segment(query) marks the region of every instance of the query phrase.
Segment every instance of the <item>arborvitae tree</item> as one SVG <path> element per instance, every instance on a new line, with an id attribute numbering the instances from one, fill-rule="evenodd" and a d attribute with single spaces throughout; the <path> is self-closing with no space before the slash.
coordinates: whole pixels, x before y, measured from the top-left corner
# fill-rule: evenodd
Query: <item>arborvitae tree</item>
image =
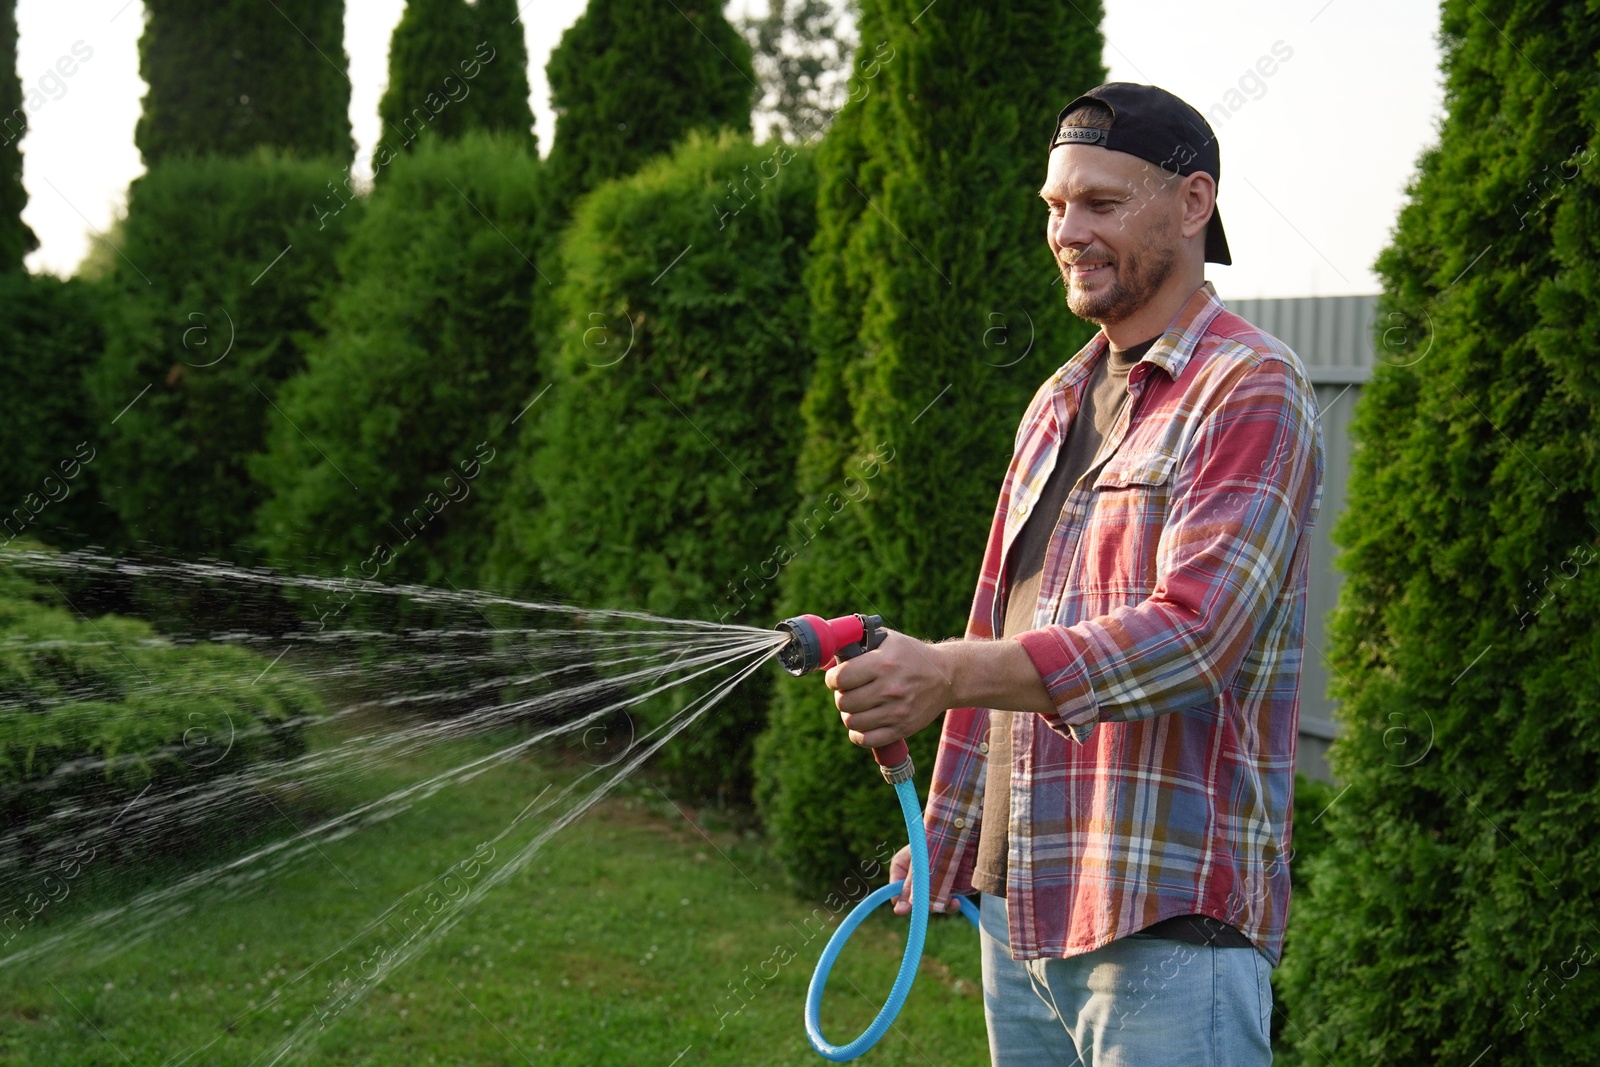
<path id="1" fill-rule="evenodd" d="M 529 59 L 518 0 L 477 0 L 475 7 L 478 31 L 473 47 L 486 45 L 491 58 L 484 60 L 487 69 L 478 80 L 473 94 L 475 127 L 527 138 L 528 150 L 534 151 L 534 120 L 530 106 Z"/>
<path id="2" fill-rule="evenodd" d="M 100 500 L 98 485 L 104 447 L 101 426 L 91 410 L 83 374 L 103 349 L 100 302 L 88 283 L 17 271 L 0 277 L 0 396 L 7 398 L 6 416 L 0 420 L 0 453 L 8 457 L 0 475 L 0 548 L 18 537 L 37 538 L 62 547 L 78 547 L 94 541 L 108 548 L 118 546 L 116 517 Z"/>
<path id="3" fill-rule="evenodd" d="M 740 133 L 749 131 L 751 104 L 757 91 L 748 46 L 723 15 L 719 4 L 689 5 L 680 12 L 640 0 L 591 0 L 584 12 L 566 32 L 546 65 L 552 107 L 557 116 L 555 137 L 546 164 L 546 183 L 552 211 L 564 216 L 577 196 L 607 180 L 632 173 L 648 158 L 666 152 L 691 129 L 728 127 Z"/>
<path id="4" fill-rule="evenodd" d="M 810 368 L 803 267 L 815 228 L 816 184 L 808 150 L 726 134 L 716 139 L 693 134 L 676 152 L 589 194 L 564 236 L 564 281 L 557 295 L 568 321 L 563 348 L 550 359 L 549 395 L 530 416 L 538 430 L 516 476 L 527 491 L 507 498 L 488 584 L 506 588 L 545 587 L 581 604 L 768 625 L 785 545 L 796 539 L 785 527 L 794 503 L 793 468 L 799 441 L 794 419 Z M 663 761 L 678 783 L 703 796 L 748 797 L 752 740 L 762 725 L 774 671 L 751 679 L 663 752 Z M 656 725 L 677 709 L 669 695 L 638 709 L 639 729 Z M 749 580 L 746 611 L 730 610 L 725 591 Z"/>
<path id="5" fill-rule="evenodd" d="M 1357 405 L 1348 510 L 1334 530 L 1346 574 L 1333 624 L 1334 691 L 1345 729 L 1329 756 L 1346 789 L 1322 820 L 1330 833 L 1310 871 L 1311 892 L 1295 897 L 1283 974 L 1292 1014 L 1287 1061 L 1300 1064 L 1563 1064 L 1600 1062 L 1600 1033 L 1592 1023 L 1600 976 L 1600 843 L 1593 829 L 1600 824 L 1600 543 L 1600 375 L 1594 357 L 1600 342 L 1600 82 L 1595 63 L 1600 36 L 1592 5 L 1504 0 L 1445 0 L 1441 28 L 1446 113 L 1438 144 L 1423 154 L 1390 245 L 1376 261 L 1384 286 L 1378 326 L 1384 359 Z"/>
<path id="6" fill-rule="evenodd" d="M 468 130 L 499 132 L 522 139 L 531 152 L 534 144 L 527 72 L 528 55 L 514 0 L 409 0 L 391 39 L 389 54 L 389 81 L 379 107 L 382 126 L 381 144 L 394 152 L 408 150 L 425 138 L 457 139 Z M 387 161 L 381 148 L 375 151 L 374 162 Z M 384 166 L 374 166 L 378 176 L 386 173 Z"/>
<path id="7" fill-rule="evenodd" d="M 20 216 L 28 199 L 23 183 L 20 142 L 28 126 L 20 79 L 17 74 L 17 28 L 15 18 L 15 0 L 0 3 L 0 62 L 5 66 L 0 71 L 0 273 L 21 270 L 24 256 L 38 247 L 37 237 Z"/>
<path id="8" fill-rule="evenodd" d="M 537 258 L 545 288 L 560 287 L 563 271 L 559 237 L 580 196 L 605 182 L 631 174 L 652 157 L 666 153 L 692 130 L 749 132 L 751 104 L 756 91 L 748 46 L 715 5 L 682 8 L 681 13 L 631 0 L 590 0 L 585 13 L 567 30 L 546 66 L 552 105 L 557 117 L 553 146 L 541 172 L 541 242 Z M 546 359 L 564 347 L 563 331 L 571 322 L 554 299 L 534 301 L 533 333 Z M 524 421 L 516 452 L 524 458 L 538 447 L 536 427 Z M 524 481 L 518 498 L 526 508 L 539 508 L 536 486 Z M 524 577 L 513 567 L 498 568 L 491 576 L 509 582 Z M 586 319 L 576 328 L 580 337 L 591 327 Z M 504 536 L 515 543 L 521 535 L 509 530 Z"/>
<path id="9" fill-rule="evenodd" d="M 375 191 L 340 258 L 340 283 L 322 317 L 326 335 L 310 346 L 304 371 L 283 387 L 270 425 L 269 450 L 251 465 L 271 495 L 259 514 L 258 540 L 271 561 L 296 570 L 435 585 L 476 583 L 491 530 L 486 502 L 506 477 L 510 425 L 534 393 L 537 369 L 529 333 L 529 305 L 537 278 L 529 258 L 535 239 L 538 158 L 517 137 L 470 133 L 459 141 L 426 144 Z"/>
<path id="10" fill-rule="evenodd" d="M 804 408 L 806 436 L 797 477 L 804 499 L 795 520 L 820 531 L 784 572 L 780 614 L 874 612 L 895 629 L 927 639 L 962 634 L 993 509 L 1022 411 L 1040 383 L 1094 332 L 1067 312 L 1044 235 L 1036 191 L 1047 167 L 1046 143 L 1058 108 L 1104 78 L 1098 4 L 1028 0 L 930 7 L 918 0 L 863 0 L 858 51 L 847 104 L 819 150 L 819 231 L 810 276 L 817 364 Z M 800 884 L 820 889 L 905 830 L 865 752 L 850 744 L 826 688 L 812 678 L 781 685 L 770 730 L 760 743 L 760 801 L 782 859 Z M 932 727 L 911 740 L 924 791 L 939 731 Z M 881 465 L 863 499 L 850 498 L 875 458 Z"/>
<path id="11" fill-rule="evenodd" d="M 339 0 L 145 0 L 146 23 L 140 42 L 140 75 L 149 86 L 134 136 L 147 167 L 174 156 L 209 154 L 243 156 L 260 147 L 348 161 L 354 156 L 348 114 L 350 95 L 347 55 L 343 45 L 345 4 Z"/>
<path id="12" fill-rule="evenodd" d="M 330 202 L 327 183 L 346 168 L 345 159 L 286 160 L 262 152 L 249 159 L 200 158 L 158 165 L 133 183 L 114 272 L 103 283 L 108 290 L 107 343 L 90 376 L 97 424 L 105 428 L 106 446 L 100 471 L 102 491 L 134 539 L 184 554 L 208 553 L 246 559 L 260 490 L 247 469 L 247 456 L 261 449 L 269 424 L 284 417 L 272 405 L 280 384 L 302 369 L 312 307 L 335 276 L 334 251 L 363 202 L 347 204 L 337 226 L 318 218 L 317 206 Z"/>

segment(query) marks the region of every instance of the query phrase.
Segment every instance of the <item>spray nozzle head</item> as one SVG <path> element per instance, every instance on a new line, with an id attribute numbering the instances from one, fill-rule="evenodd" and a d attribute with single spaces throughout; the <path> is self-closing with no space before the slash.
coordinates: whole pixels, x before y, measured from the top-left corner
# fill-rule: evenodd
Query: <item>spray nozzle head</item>
<path id="1" fill-rule="evenodd" d="M 779 652 L 779 662 L 786 671 L 796 676 L 831 667 L 838 660 L 848 659 L 877 647 L 884 637 L 880 616 L 855 614 L 827 620 L 815 615 L 807 614 L 784 620 L 774 628 L 789 635 L 789 640 Z"/>
<path id="2" fill-rule="evenodd" d="M 880 616 L 855 614 L 828 620 L 809 614 L 790 618 L 778 624 L 775 629 L 790 636 L 779 652 L 779 662 L 791 675 L 800 676 L 819 669 L 831 668 L 835 662 L 850 659 L 881 645 L 886 635 Z M 905 740 L 897 740 L 885 746 L 872 748 L 872 753 L 887 783 L 896 784 L 910 779 L 914 773 L 914 766 Z"/>

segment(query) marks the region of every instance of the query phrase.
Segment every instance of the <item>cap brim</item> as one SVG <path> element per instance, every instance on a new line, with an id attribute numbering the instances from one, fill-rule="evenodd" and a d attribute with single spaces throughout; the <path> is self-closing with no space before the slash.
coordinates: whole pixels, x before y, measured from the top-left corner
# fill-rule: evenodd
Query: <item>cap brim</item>
<path id="1" fill-rule="evenodd" d="M 1231 256 L 1219 211 L 1214 205 L 1213 213 L 1208 223 L 1205 246 L 1205 261 L 1231 265 Z"/>

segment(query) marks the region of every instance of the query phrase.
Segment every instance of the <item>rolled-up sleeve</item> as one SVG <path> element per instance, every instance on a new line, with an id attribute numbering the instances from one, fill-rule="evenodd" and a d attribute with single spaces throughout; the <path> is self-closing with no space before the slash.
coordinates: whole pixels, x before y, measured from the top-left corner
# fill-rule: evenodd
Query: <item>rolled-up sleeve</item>
<path id="1" fill-rule="evenodd" d="M 1068 625 L 1054 624 L 1018 635 L 1056 706 L 1044 716 L 1051 728 L 1079 742 L 1086 740 L 1096 722 L 1132 720 L 1210 704 L 1221 698 L 1251 648 L 1272 601 L 1284 588 L 1298 540 L 1313 523 L 1320 498 L 1321 442 L 1313 391 L 1298 370 L 1282 359 L 1269 357 L 1243 367 L 1202 422 L 1175 468 L 1168 513 L 1148 520 L 1162 523 L 1156 547 L 1155 586 L 1141 602 Z"/>

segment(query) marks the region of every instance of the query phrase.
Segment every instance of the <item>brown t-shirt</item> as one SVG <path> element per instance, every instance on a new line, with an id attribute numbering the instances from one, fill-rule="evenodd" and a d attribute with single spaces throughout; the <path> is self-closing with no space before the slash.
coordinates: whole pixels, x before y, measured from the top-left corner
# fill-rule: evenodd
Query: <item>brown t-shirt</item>
<path id="1" fill-rule="evenodd" d="M 1043 564 L 1069 491 L 1089 472 L 1105 439 L 1115 425 L 1128 396 L 1128 373 L 1158 338 L 1153 338 L 1124 350 L 1110 349 L 1091 371 L 1081 409 L 1073 419 L 1057 455 L 1056 463 L 1035 505 L 1017 535 L 1008 558 L 1007 594 L 1002 639 L 1034 629 L 1034 614 L 1039 598 Z M 987 775 L 973 885 L 984 892 L 1002 896 L 1005 891 L 1011 762 L 1010 712 L 997 710 L 992 713 L 987 756 Z"/>

